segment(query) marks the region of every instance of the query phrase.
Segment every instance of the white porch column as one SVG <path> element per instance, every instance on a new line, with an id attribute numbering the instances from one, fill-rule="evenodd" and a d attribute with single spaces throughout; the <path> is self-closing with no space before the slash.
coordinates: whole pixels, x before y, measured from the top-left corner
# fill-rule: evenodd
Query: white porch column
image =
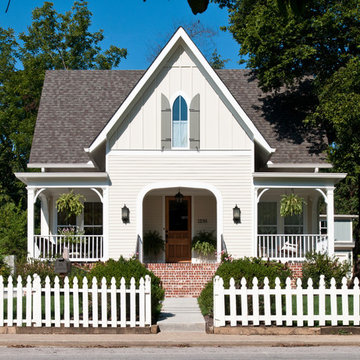
<path id="1" fill-rule="evenodd" d="M 102 198 L 103 214 L 103 259 L 108 261 L 109 257 L 109 189 L 108 187 L 104 187 L 102 188 L 103 192 Z"/>
<path id="2" fill-rule="evenodd" d="M 334 188 L 328 188 L 327 191 L 327 225 L 328 245 L 328 253 L 330 256 L 334 255 Z"/>
<path id="3" fill-rule="evenodd" d="M 34 197 L 35 189 L 30 187 L 27 187 L 27 246 L 28 258 L 34 258 Z"/>
<path id="4" fill-rule="evenodd" d="M 40 220 L 41 230 L 40 234 L 43 235 L 49 235 L 50 233 L 50 221 L 49 210 L 48 201 L 47 197 L 43 194 L 40 194 L 39 197 L 41 201 L 41 209 Z"/>
<path id="5" fill-rule="evenodd" d="M 254 188 L 253 199 L 253 215 L 254 213 L 253 219 L 254 223 L 253 224 L 253 257 L 257 257 L 257 250 L 258 246 L 257 245 L 257 234 L 258 214 L 258 188 L 256 187 Z"/>

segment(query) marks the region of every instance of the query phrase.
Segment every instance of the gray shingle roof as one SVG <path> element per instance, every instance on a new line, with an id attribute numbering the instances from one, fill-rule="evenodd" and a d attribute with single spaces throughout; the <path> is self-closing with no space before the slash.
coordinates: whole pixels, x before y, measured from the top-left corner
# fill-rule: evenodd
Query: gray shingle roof
<path id="1" fill-rule="evenodd" d="M 89 146 L 110 119 L 145 72 L 141 70 L 93 70 L 91 71 L 47 71 L 44 83 L 30 157 L 30 163 L 48 164 L 53 163 L 85 163 L 89 161 L 88 156 L 83 149 Z M 304 112 L 297 107 L 296 111 L 287 107 L 287 97 L 279 97 L 276 101 L 262 93 L 257 86 L 257 82 L 251 78 L 248 70 L 217 70 L 218 75 L 270 145 L 277 149 L 270 159 L 275 163 L 318 163 L 324 161 L 313 139 L 318 139 L 318 135 L 305 131 L 301 121 L 304 117 Z"/>

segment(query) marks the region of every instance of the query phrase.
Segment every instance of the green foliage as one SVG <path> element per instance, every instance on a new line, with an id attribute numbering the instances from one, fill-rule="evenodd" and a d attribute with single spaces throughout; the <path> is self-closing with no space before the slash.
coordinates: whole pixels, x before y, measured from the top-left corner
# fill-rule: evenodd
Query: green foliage
<path id="1" fill-rule="evenodd" d="M 225 64 L 230 60 L 228 59 L 222 59 L 220 54 L 218 54 L 217 49 L 215 49 L 210 58 L 209 63 L 213 69 L 221 69 L 225 68 Z"/>
<path id="2" fill-rule="evenodd" d="M 32 23 L 25 32 L 18 35 L 11 29 L 4 29 L 0 27 L 0 187 L 16 204 L 21 203 L 22 207 L 26 208 L 25 186 L 12 174 L 17 171 L 26 171 L 28 162 L 38 107 L 45 74 L 45 70 L 66 69 L 110 69 L 119 65 L 120 61 L 126 57 L 126 50 L 113 46 L 103 51 L 100 45 L 104 38 L 102 31 L 90 32 L 92 13 L 88 10 L 86 1 L 75 1 L 71 10 L 63 14 L 56 12 L 52 3 L 48 2 L 33 11 Z"/>
<path id="3" fill-rule="evenodd" d="M 27 255 L 27 213 L 21 208 L 20 204 L 16 206 L 12 201 L 2 202 L 0 198 L 0 255 L 15 255 L 18 257 L 23 257 Z"/>
<path id="4" fill-rule="evenodd" d="M 216 250 L 217 241 L 215 236 L 214 235 L 214 231 L 209 232 L 205 231 L 200 231 L 193 237 L 192 244 L 192 249 L 197 251 L 200 254 L 206 256 L 212 254 L 214 254 Z"/>
<path id="5" fill-rule="evenodd" d="M 77 216 L 81 214 L 84 210 L 84 206 L 83 202 L 87 200 L 85 198 L 83 195 L 79 194 L 74 194 L 73 190 L 69 191 L 71 192 L 61 194 L 58 198 L 56 202 L 56 207 L 58 212 L 61 212 L 65 214 L 65 218 L 68 219 L 73 215 Z"/>
<path id="6" fill-rule="evenodd" d="M 258 280 L 258 285 L 261 289 L 264 285 L 264 278 L 268 277 L 270 286 L 274 288 L 276 277 L 279 277 L 282 286 L 284 286 L 286 278 L 291 276 L 291 270 L 284 264 L 273 261 L 264 261 L 258 258 L 244 258 L 236 260 L 230 261 L 222 263 L 217 270 L 215 274 L 223 278 L 225 288 L 229 287 L 230 278 L 234 278 L 236 287 L 239 288 L 242 277 L 246 279 L 248 288 L 252 288 L 252 281 L 255 276 Z M 198 299 L 199 305 L 203 315 L 213 315 L 213 281 L 210 281 L 201 293 Z"/>
<path id="7" fill-rule="evenodd" d="M 143 247 L 144 253 L 148 255 L 150 254 L 157 255 L 164 250 L 165 246 L 164 241 L 162 237 L 158 231 L 148 231 L 144 233 L 143 242 Z"/>
<path id="8" fill-rule="evenodd" d="M 289 216 L 298 215 L 302 214 L 303 210 L 303 205 L 305 205 L 306 204 L 303 198 L 293 193 L 290 194 L 284 195 L 282 195 L 282 196 L 280 204 L 280 215 L 283 217 Z"/>
<path id="9" fill-rule="evenodd" d="M 320 275 L 325 275 L 325 280 L 326 286 L 329 287 L 331 278 L 334 277 L 336 281 L 336 285 L 338 288 L 341 287 L 341 282 L 343 277 L 348 277 L 351 267 L 349 262 L 340 262 L 338 258 L 331 257 L 327 254 L 315 253 L 309 253 L 306 255 L 306 259 L 303 264 L 302 275 L 303 286 L 306 286 L 308 279 L 311 278 L 313 279 L 313 284 L 314 288 L 319 286 Z"/>
<path id="10" fill-rule="evenodd" d="M 0 255 L 0 276 L 2 276 L 5 280 L 11 275 L 11 271 L 9 266 L 4 262 L 3 256 Z"/>
<path id="11" fill-rule="evenodd" d="M 161 310 L 161 303 L 164 298 L 164 291 L 161 286 L 160 279 L 154 275 L 151 271 L 147 270 L 145 266 L 135 259 L 131 259 L 127 260 L 122 257 L 117 261 L 111 259 L 104 263 L 98 262 L 87 276 L 90 282 L 95 276 L 100 286 L 101 278 L 105 277 L 109 285 L 112 277 L 115 277 L 117 286 L 120 286 L 120 279 L 124 277 L 127 285 L 130 285 L 131 276 L 135 278 L 137 287 L 141 277 L 145 278 L 145 274 L 151 276 L 151 292 L 152 314 L 154 320 L 156 320 Z"/>

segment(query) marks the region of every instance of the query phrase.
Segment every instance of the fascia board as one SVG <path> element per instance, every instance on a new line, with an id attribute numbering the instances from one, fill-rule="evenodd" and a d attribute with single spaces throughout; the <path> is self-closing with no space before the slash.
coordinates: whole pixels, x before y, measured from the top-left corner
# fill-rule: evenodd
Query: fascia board
<path id="1" fill-rule="evenodd" d="M 229 101 L 231 105 L 243 120 L 252 133 L 255 141 L 265 149 L 268 153 L 272 153 L 276 151 L 267 142 L 238 103 L 225 85 L 193 42 L 181 26 L 175 33 L 161 52 L 148 69 L 110 120 L 90 146 L 88 150 L 91 152 L 99 146 L 102 142 L 106 140 L 107 136 L 120 118 L 142 90 L 158 69 L 161 64 L 179 40 L 182 39 L 186 45 L 198 60 L 204 69 L 209 75 L 219 89 Z"/>

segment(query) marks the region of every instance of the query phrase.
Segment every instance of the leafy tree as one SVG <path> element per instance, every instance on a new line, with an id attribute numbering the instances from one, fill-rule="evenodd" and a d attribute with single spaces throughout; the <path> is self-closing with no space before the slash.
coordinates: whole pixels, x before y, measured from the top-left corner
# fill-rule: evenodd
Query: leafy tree
<path id="1" fill-rule="evenodd" d="M 228 59 L 222 59 L 220 54 L 218 54 L 217 49 L 215 49 L 209 61 L 209 64 L 215 69 L 222 69 L 226 66 L 224 65 L 230 60 Z"/>
<path id="2" fill-rule="evenodd" d="M 43 6 L 33 11 L 33 21 L 27 31 L 16 36 L 13 30 L 0 28 L 0 184 L 4 192 L 16 203 L 20 202 L 25 208 L 25 193 L 24 186 L 14 177 L 13 172 L 26 170 L 40 97 L 46 69 L 110 69 L 119 65 L 120 61 L 127 56 L 126 50 L 115 46 L 110 46 L 108 50 L 103 51 L 100 45 L 104 37 L 102 30 L 94 32 L 89 31 L 92 13 L 88 10 L 86 1 L 75 1 L 71 10 L 63 14 L 57 13 L 51 2 L 45 2 Z"/>
<path id="3" fill-rule="evenodd" d="M 307 124 L 325 130 L 328 141 L 328 156 L 334 166 L 335 170 L 348 172 L 348 177 L 338 188 L 335 199 L 337 211 L 342 211 L 360 213 L 360 176 L 359 161 L 360 139 L 358 134 L 360 114 L 359 102 L 360 8 L 360 0 L 341 1 L 337 0 L 312 0 L 306 1 L 288 0 L 214 0 L 221 7 L 227 7 L 229 12 L 229 29 L 240 46 L 240 61 L 252 69 L 259 80 L 259 86 L 265 91 L 277 91 L 284 86 L 293 89 L 297 88 L 305 81 L 309 83 L 308 94 L 313 100 L 309 105 L 306 120 Z M 357 227 L 357 239 L 359 236 L 359 227 Z"/>

